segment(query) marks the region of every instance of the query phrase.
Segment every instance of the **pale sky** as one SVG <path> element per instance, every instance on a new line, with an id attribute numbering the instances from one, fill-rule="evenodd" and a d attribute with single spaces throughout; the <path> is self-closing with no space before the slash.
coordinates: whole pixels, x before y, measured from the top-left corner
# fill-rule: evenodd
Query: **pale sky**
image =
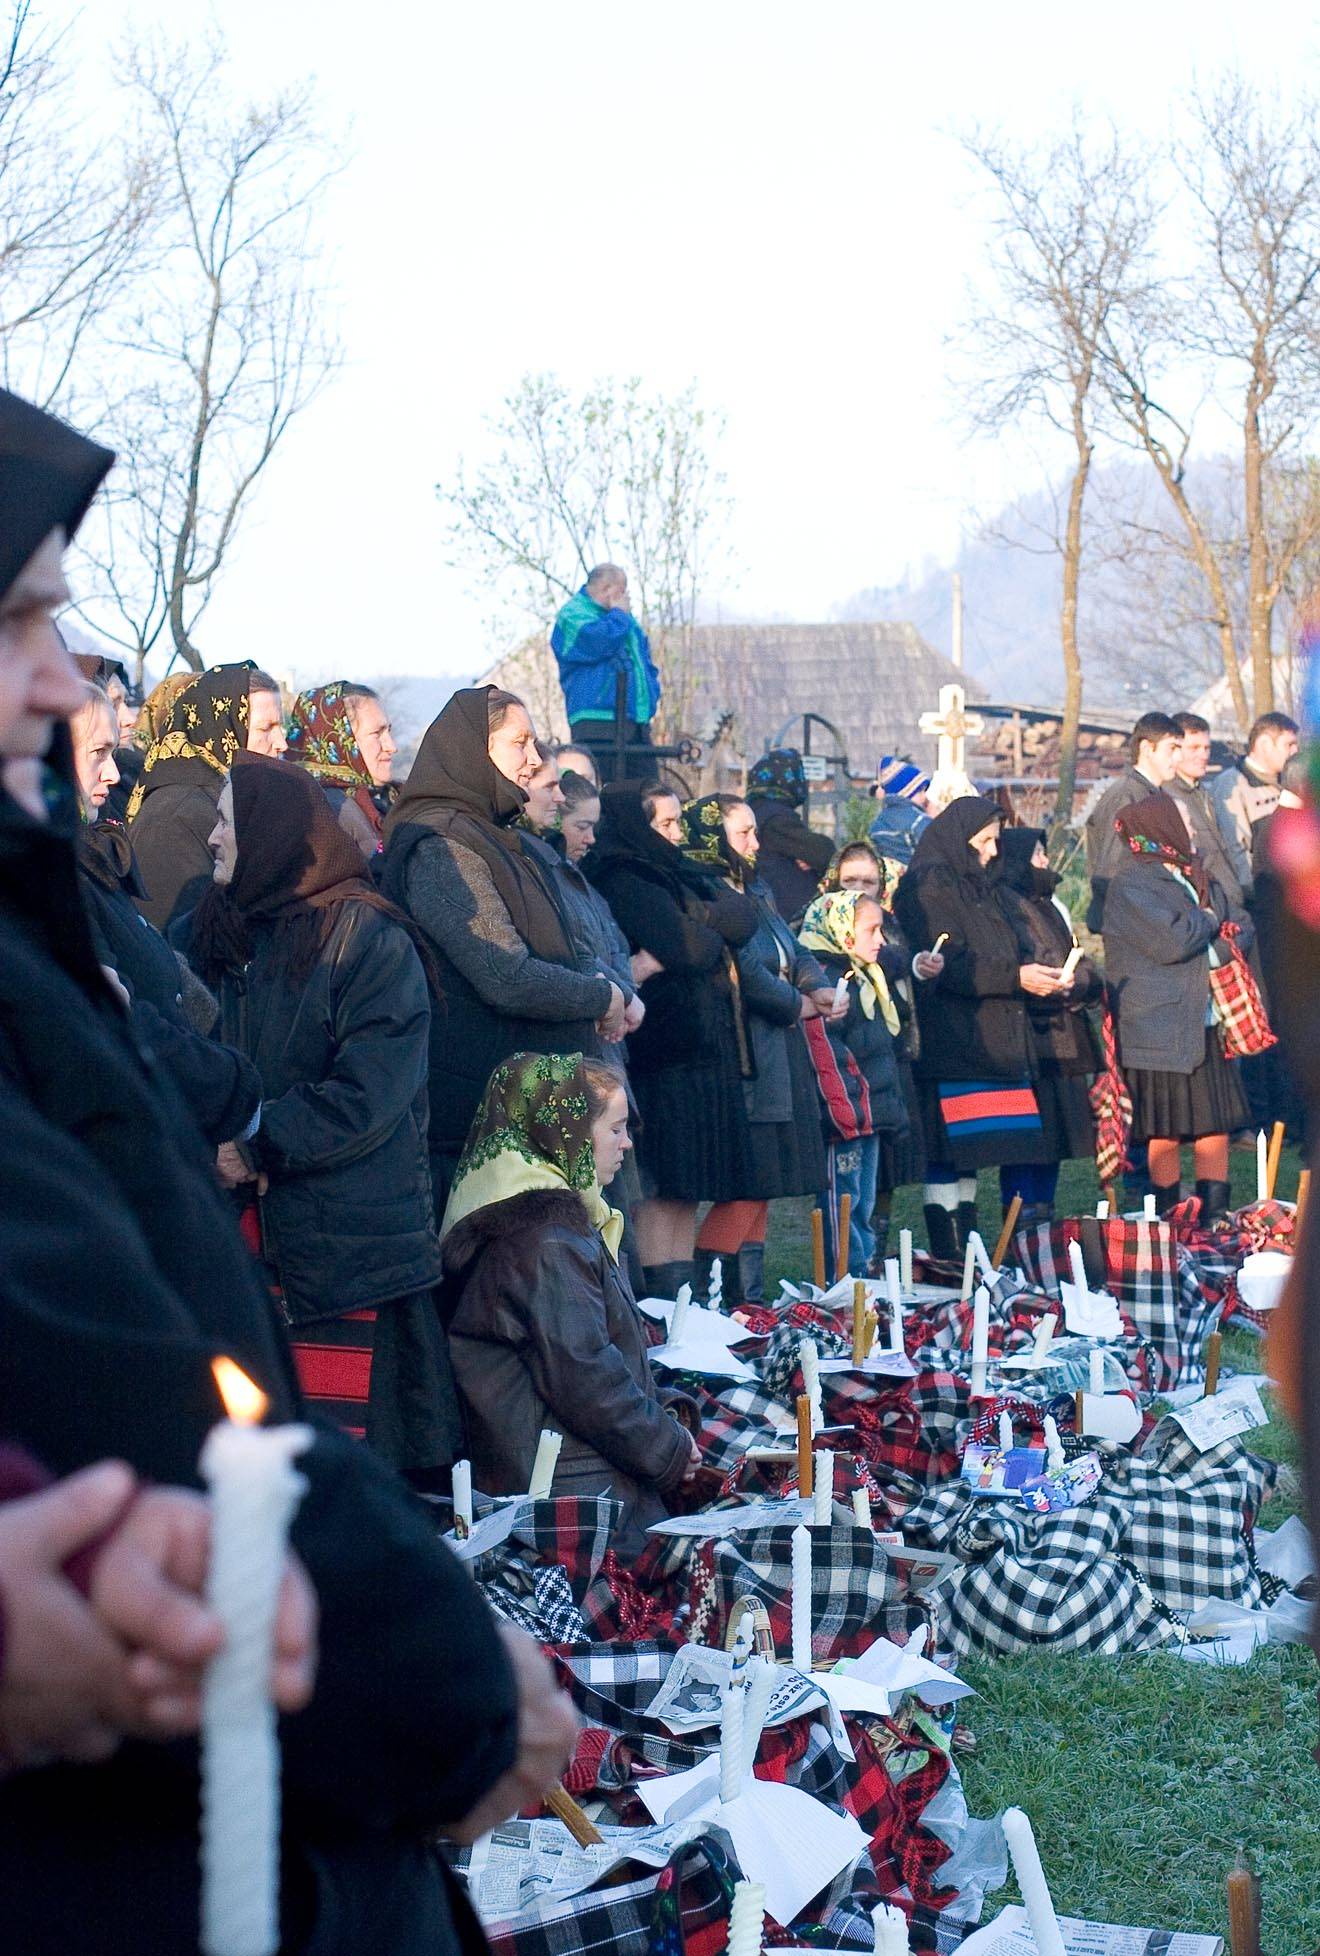
<path id="1" fill-rule="evenodd" d="M 1040 481 L 1040 461 L 1019 445 L 968 441 L 960 422 L 946 339 L 967 315 L 966 281 L 983 266 L 988 211 L 956 136 L 977 120 L 1025 139 L 1066 123 L 1072 104 L 1161 136 L 1178 91 L 1226 66 L 1293 88 L 1316 72 L 1312 9 L 1280 0 L 1101 0 L 1088 8 L 1025 0 L 912 8 L 853 0 L 630 0 L 610 6 L 590 0 L 372 0 L 225 0 L 219 11 L 240 83 L 257 95 L 313 72 L 328 122 L 350 129 L 350 164 L 333 188 L 323 220 L 339 292 L 346 369 L 286 438 L 203 627 L 210 660 L 249 656 L 305 679 L 395 671 L 469 676 L 489 661 L 488 603 L 442 561 L 443 514 L 432 491 L 461 452 L 480 454 L 483 419 L 530 369 L 552 370 L 571 385 L 636 373 L 650 386 L 677 392 L 691 379 L 729 424 L 720 455 L 735 505 L 730 540 L 741 569 L 726 601 L 741 612 L 818 619 L 849 593 L 951 552 L 979 514 Z M 96 0 L 76 30 L 89 87 L 106 40 L 130 21 L 199 33 L 212 15 L 202 0 Z"/>

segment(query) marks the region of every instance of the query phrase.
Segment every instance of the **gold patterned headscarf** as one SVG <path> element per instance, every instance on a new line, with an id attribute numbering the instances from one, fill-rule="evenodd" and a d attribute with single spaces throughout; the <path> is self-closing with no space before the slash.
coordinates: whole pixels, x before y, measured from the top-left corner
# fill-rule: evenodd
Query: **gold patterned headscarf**
<path id="1" fill-rule="evenodd" d="M 167 676 L 154 687 L 145 699 L 134 735 L 135 744 L 147 751 L 164 733 L 173 701 L 184 688 L 193 683 L 197 675 L 186 669 Z"/>
<path id="2" fill-rule="evenodd" d="M 162 728 L 147 751 L 141 776 L 128 803 L 127 821 L 133 823 L 146 797 L 159 786 L 213 783 L 227 775 L 235 754 L 246 748 L 249 716 L 249 674 L 256 669 L 251 660 L 236 664 L 216 667 L 188 677 L 169 702 Z"/>

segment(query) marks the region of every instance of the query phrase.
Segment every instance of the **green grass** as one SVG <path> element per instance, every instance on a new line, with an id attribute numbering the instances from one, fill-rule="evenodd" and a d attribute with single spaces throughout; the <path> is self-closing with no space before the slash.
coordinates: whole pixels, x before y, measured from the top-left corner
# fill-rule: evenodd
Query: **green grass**
<path id="1" fill-rule="evenodd" d="M 1057 1903 L 1063 1911 L 1107 1920 L 1226 1935 L 1224 1880 L 1238 1844 L 1245 1847 L 1263 1882 L 1263 1948 L 1272 1956 L 1308 1956 L 1320 1946 L 1320 1771 L 1311 1755 L 1317 1739 L 1316 1661 L 1304 1646 L 1273 1646 L 1240 1667 L 1199 1666 L 1158 1654 L 1101 1659 L 1070 1656 L 970 1657 L 959 1668 L 978 1693 L 965 1714 L 978 1748 L 960 1762 L 971 1812 L 986 1815 L 1018 1803 L 1033 1819 Z M 769 1296 L 781 1278 L 810 1274 L 808 1203 L 775 1203 L 765 1263 Z M 1058 1214 L 1093 1212 L 1098 1193 L 1091 1164 L 1072 1163 L 1062 1171 Z M 1296 1438 L 1278 1417 L 1252 1437 L 1253 1448 L 1298 1469 Z M 1246 1332 L 1225 1334 L 1224 1366 L 1248 1373 L 1261 1370 L 1261 1345 Z M 906 1224 L 924 1241 L 919 1188 L 895 1196 L 890 1249 Z M 993 1240 L 1000 1217 L 996 1177 L 983 1174 L 979 1192 L 983 1230 Z M 1230 1157 L 1235 1202 L 1254 1195 L 1255 1154 Z M 1295 1491 L 1285 1490 L 1268 1503 L 1261 1525 L 1274 1528 L 1298 1508 Z M 1289 1200 L 1295 1192 L 1299 1159 L 1289 1150 L 1281 1167 L 1278 1193 Z M 1012 1882 L 987 1900 L 987 1915 L 1019 1896 Z"/>

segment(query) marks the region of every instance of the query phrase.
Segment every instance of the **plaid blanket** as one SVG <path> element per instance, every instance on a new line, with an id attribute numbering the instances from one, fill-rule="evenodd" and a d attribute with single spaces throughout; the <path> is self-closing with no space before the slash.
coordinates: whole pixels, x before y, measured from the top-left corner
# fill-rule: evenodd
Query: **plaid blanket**
<path id="1" fill-rule="evenodd" d="M 1231 1317 L 1235 1323 L 1262 1336 L 1270 1314 L 1256 1311 L 1245 1304 L 1237 1288 L 1237 1273 L 1246 1255 L 1270 1249 L 1293 1254 L 1295 1234 L 1294 1206 L 1273 1200 L 1251 1204 L 1205 1229 L 1199 1221 L 1199 1202 L 1193 1197 L 1174 1211 L 1169 1219 L 1207 1297 L 1219 1300 L 1221 1324 Z"/>

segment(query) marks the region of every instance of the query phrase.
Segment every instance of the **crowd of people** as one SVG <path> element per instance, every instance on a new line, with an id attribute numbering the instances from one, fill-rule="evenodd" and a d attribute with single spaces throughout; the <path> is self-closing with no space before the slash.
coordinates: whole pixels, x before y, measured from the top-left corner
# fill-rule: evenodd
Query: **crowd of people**
<path id="1" fill-rule="evenodd" d="M 262 1386 L 276 1418 L 320 1410 L 283 1595 L 273 1688 L 285 1713 L 284 1937 L 287 1949 L 445 1951 L 476 1933 L 428 1837 L 468 1838 L 554 1785 L 574 1747 L 574 1720 L 534 1644 L 495 1620 L 440 1539 L 430 1507 L 461 1457 L 487 1494 L 525 1491 L 542 1428 L 563 1434 L 554 1491 L 615 1496 L 624 1554 L 700 1468 L 692 1402 L 654 1384 L 636 1298 L 700 1287 L 721 1258 L 726 1302 L 760 1299 L 770 1203 L 810 1197 L 822 1211 L 830 1254 L 857 1276 L 883 1267 L 894 1190 L 920 1183 L 931 1253 L 955 1260 L 975 1225 L 982 1168 L 1034 1219 L 1050 1216 L 1061 1162 L 1091 1154 L 1103 1009 L 1131 1098 L 1130 1173 L 1165 1209 L 1179 1198 L 1184 1143 L 1208 1215 L 1226 1207 L 1228 1142 L 1277 1084 L 1223 1054 L 1211 970 L 1253 945 L 1270 821 L 1288 793 L 1296 724 L 1266 714 L 1241 761 L 1206 783 L 1210 729 L 1193 715 L 1146 714 L 1085 828 L 1100 965 L 1079 946 L 1040 832 L 974 792 L 933 811 L 910 764 L 886 764 L 870 837 L 837 849 L 810 824 L 801 755 L 775 749 L 750 768 L 746 791 L 684 799 L 654 773 L 600 779 L 622 675 L 632 753 L 646 747 L 660 683 L 617 566 L 594 570 L 554 630 L 575 745 L 553 751 L 515 695 L 492 686 L 458 690 L 427 731 L 401 784 L 387 710 L 370 686 L 337 679 L 285 703 L 272 676 L 245 660 L 169 677 L 139 707 L 122 677 L 68 657 L 51 619 L 67 598 L 60 560 L 113 458 L 45 414 L 0 394 L 0 1090 L 5 1255 L 0 1262 L 0 1888 L 15 1901 L 14 1945 L 34 1952 L 133 1948 L 139 1906 L 123 1871 L 150 1859 L 154 1948 L 194 1947 L 197 1679 L 221 1632 L 201 1599 L 207 1533 L 196 1460 L 219 1409 L 210 1361 L 227 1353 Z M 832 1241 L 843 1193 L 852 1199 L 849 1243 Z"/>

